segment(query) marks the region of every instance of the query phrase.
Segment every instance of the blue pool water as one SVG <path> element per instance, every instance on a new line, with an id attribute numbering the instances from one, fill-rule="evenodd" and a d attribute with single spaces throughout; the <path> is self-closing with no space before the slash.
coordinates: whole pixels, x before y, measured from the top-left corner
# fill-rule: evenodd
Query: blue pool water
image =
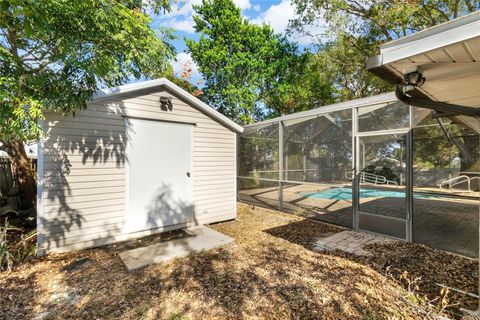
<path id="1" fill-rule="evenodd" d="M 301 193 L 309 198 L 324 199 L 347 200 L 352 200 L 352 189 L 348 188 L 332 188 L 326 190 L 314 193 Z M 360 189 L 360 198 L 381 197 L 385 197 L 404 198 L 406 193 L 402 192 L 385 190 L 367 189 Z M 414 195 L 415 198 L 430 198 L 434 196 L 422 195 Z"/>

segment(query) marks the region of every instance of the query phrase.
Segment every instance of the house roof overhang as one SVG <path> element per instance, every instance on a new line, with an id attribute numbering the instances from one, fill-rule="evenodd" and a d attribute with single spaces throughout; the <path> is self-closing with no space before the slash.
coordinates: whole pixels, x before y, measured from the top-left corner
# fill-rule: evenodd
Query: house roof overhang
<path id="1" fill-rule="evenodd" d="M 383 79 L 397 86 L 397 96 L 401 100 L 413 105 L 432 109 L 446 113 L 480 116 L 480 12 L 475 12 L 470 14 L 382 45 L 380 47 L 380 54 L 369 58 L 366 66 L 368 70 Z M 405 83 L 405 75 L 415 71 L 420 72 L 425 79 L 424 84 L 406 92 L 402 89 Z"/>

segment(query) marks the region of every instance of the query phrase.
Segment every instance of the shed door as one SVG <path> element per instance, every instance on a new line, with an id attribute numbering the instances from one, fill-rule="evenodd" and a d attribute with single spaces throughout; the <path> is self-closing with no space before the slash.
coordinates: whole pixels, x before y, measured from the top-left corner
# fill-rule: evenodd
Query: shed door
<path id="1" fill-rule="evenodd" d="M 192 144 L 191 139 L 192 125 L 127 118 L 126 122 L 128 145 L 127 143 L 128 189 L 127 211 L 125 224 L 127 232 L 132 232 L 168 226 L 193 221 L 192 181 L 190 177 Z"/>

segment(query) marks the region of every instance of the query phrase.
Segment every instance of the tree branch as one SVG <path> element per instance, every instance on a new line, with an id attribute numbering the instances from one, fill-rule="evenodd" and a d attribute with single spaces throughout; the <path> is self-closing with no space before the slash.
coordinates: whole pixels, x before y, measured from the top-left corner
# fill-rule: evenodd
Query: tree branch
<path id="1" fill-rule="evenodd" d="M 13 28 L 8 28 L 7 34 L 7 38 L 10 45 L 10 52 L 18 61 L 19 59 L 17 43 L 17 38 L 15 30 L 11 29 Z"/>
<path id="2" fill-rule="evenodd" d="M 475 11 L 475 9 L 474 4 L 473 6 L 470 0 L 465 0 L 464 3 L 465 1 L 465 5 L 466 5 L 469 12 L 470 13 L 474 11 Z"/>

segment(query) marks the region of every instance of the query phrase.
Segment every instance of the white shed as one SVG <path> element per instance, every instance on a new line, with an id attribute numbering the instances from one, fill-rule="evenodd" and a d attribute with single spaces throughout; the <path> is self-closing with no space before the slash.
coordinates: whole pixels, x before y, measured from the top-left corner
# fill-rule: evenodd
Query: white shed
<path id="1" fill-rule="evenodd" d="M 166 79 L 158 79 L 105 90 L 98 93 L 88 105 L 87 109 L 76 112 L 74 117 L 48 112 L 42 124 L 47 135 L 41 142 L 38 149 L 38 172 L 37 221 L 39 254 L 87 248 L 170 230 L 234 219 L 236 214 L 236 134 L 243 132 L 242 128 L 201 101 Z"/>

